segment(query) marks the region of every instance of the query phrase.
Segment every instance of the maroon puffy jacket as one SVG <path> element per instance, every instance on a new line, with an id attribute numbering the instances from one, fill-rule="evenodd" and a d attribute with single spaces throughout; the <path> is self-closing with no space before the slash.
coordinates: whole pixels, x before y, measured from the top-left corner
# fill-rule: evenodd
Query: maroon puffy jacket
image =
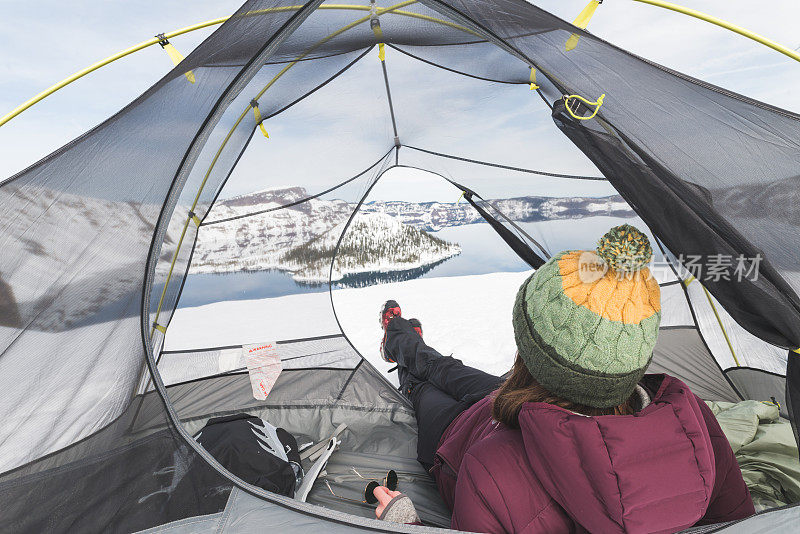
<path id="1" fill-rule="evenodd" d="M 452 422 L 440 442 L 433 471 L 443 499 L 453 511 L 451 527 L 459 530 L 493 533 L 551 533 L 572 532 L 615 533 L 674 532 L 696 525 L 740 519 L 754 514 L 754 507 L 733 452 L 710 409 L 683 382 L 666 375 L 646 375 L 642 382 L 653 398 L 649 406 L 631 416 L 585 416 L 545 403 L 527 403 L 518 416 L 521 430 L 513 430 L 491 420 L 491 396 L 480 401 Z"/>

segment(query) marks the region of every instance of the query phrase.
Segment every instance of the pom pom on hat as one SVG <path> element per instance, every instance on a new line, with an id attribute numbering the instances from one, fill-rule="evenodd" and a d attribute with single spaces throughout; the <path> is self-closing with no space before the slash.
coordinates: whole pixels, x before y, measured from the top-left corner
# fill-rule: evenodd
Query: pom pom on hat
<path id="1" fill-rule="evenodd" d="M 639 271 L 649 263 L 653 255 L 652 248 L 646 235 L 633 226 L 626 224 L 611 228 L 600 240 L 596 252 L 613 270 L 627 273 Z"/>

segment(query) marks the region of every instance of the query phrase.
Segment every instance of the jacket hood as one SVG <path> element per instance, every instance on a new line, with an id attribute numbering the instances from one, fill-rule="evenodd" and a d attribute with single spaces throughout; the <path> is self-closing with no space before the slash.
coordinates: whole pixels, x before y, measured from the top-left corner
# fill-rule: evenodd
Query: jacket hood
<path id="1" fill-rule="evenodd" d="M 699 405 L 700 401 L 680 380 L 664 375 L 647 375 L 654 394 L 651 403 L 642 410 L 631 416 L 583 416 L 549 404 L 529 403 L 522 408 L 519 419 L 525 450 L 532 467 L 543 487 L 574 521 L 590 532 L 674 532 L 694 525 L 704 514 L 708 506 L 715 480 L 715 460 L 710 437 Z"/>

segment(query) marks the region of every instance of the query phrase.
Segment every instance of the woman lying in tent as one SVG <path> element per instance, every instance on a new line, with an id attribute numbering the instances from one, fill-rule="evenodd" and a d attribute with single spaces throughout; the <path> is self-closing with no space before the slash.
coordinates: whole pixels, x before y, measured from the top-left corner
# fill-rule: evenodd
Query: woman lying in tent
<path id="1" fill-rule="evenodd" d="M 679 380 L 667 375 L 645 375 L 656 342 L 660 319 L 660 290 L 646 267 L 653 254 L 646 236 L 629 224 L 613 228 L 601 238 L 596 254 L 572 251 L 559 253 L 527 279 L 517 294 L 512 319 L 518 351 L 512 372 L 505 381 L 444 356 L 424 343 L 420 322 L 403 318 L 398 303 L 389 300 L 380 314 L 385 334 L 380 350 L 387 361 L 397 363 L 402 392 L 413 402 L 419 427 L 418 460 L 434 475 L 441 495 L 452 511 L 452 529 L 482 532 L 572 532 L 585 529 L 591 532 L 674 532 L 696 525 L 736 520 L 754 514 L 752 501 L 731 447 L 710 409 Z M 407 496 L 378 487 L 378 518 L 409 523 L 419 521 Z M 586 258 L 591 264 L 608 266 L 587 281 Z"/>

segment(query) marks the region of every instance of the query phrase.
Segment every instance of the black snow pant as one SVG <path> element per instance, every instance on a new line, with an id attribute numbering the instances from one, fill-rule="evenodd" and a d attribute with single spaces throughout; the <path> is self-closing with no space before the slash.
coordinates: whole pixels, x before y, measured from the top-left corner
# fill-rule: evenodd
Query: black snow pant
<path id="1" fill-rule="evenodd" d="M 405 318 L 397 317 L 390 321 L 386 331 L 385 351 L 397 361 L 401 392 L 410 399 L 414 407 L 418 425 L 418 460 L 428 471 L 432 467 L 435 453 L 442 435 L 450 424 L 457 416 L 500 386 L 502 379 L 466 365 L 451 356 L 444 356 L 431 347 L 427 346 Z"/>

